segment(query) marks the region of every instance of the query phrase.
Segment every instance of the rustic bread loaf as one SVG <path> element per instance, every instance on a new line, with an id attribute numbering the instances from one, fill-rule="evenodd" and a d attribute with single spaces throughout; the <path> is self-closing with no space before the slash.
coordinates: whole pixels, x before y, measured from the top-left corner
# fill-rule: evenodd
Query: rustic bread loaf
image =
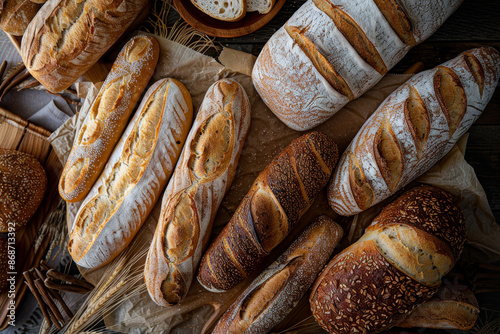
<path id="1" fill-rule="evenodd" d="M 280 153 L 259 175 L 235 212 L 230 221 L 205 253 L 199 266 L 198 280 L 208 290 L 216 292 L 230 289 L 244 279 L 285 237 L 327 183 L 336 164 L 338 156 L 336 144 L 326 135 L 318 132 L 312 132 L 295 140 Z"/>
<path id="2" fill-rule="evenodd" d="M 154 206 L 161 192 L 165 187 L 179 156 L 192 121 L 193 113 L 191 96 L 182 83 L 173 79 L 164 79 L 155 83 L 146 93 L 138 109 L 113 152 L 102 173 L 78 211 L 70 236 L 68 248 L 75 262 L 83 267 L 94 268 L 109 262 L 129 244 Z"/>
<path id="3" fill-rule="evenodd" d="M 261 14 L 266 14 L 271 11 L 275 3 L 275 0 L 247 0 L 247 12 L 252 12 L 257 11 Z"/>
<path id="4" fill-rule="evenodd" d="M 485 47 L 467 51 L 435 68 L 416 75 L 395 91 L 384 101 L 359 131 L 343 155 L 328 190 L 329 203 L 337 213 L 348 216 L 358 213 L 383 200 L 422 174 L 448 153 L 457 140 L 462 136 L 479 116 L 494 93 L 500 74 L 500 53 L 493 48 Z"/>
<path id="5" fill-rule="evenodd" d="M 27 28 L 21 44 L 21 54 L 26 67 L 32 75 L 51 92 L 56 92 L 66 89 L 91 67 L 117 40 L 147 4 L 147 0 L 139 0 L 135 1 L 127 0 L 108 1 L 98 0 L 49 0 L 40 10 Z"/>
<path id="6" fill-rule="evenodd" d="M 409 316 L 396 325 L 399 327 L 409 328 L 413 327 L 426 328 L 449 329 L 468 330 L 472 329 L 479 315 L 479 307 L 478 302 L 471 290 L 461 285 L 458 290 L 450 284 L 443 284 L 438 290 L 435 295 L 412 311 Z"/>
<path id="7" fill-rule="evenodd" d="M 330 257 L 343 234 L 342 228 L 331 219 L 325 216 L 320 216 L 300 235 L 284 253 L 263 272 L 245 289 L 220 319 L 213 332 L 222 334 L 229 333 L 267 333 L 284 318 L 297 304 L 315 280 L 318 274 Z"/>
<path id="8" fill-rule="evenodd" d="M 451 269 L 458 259 L 465 241 L 466 230 L 462 212 L 451 195 L 438 188 L 429 186 L 420 186 L 406 192 L 392 203 L 386 206 L 367 229 L 361 239 L 347 248 L 331 260 L 313 286 L 310 302 L 313 315 L 322 327 L 332 333 L 340 334 L 344 333 L 363 332 L 377 333 L 391 327 L 401 321 L 417 306 L 432 296 L 440 285 L 442 277 Z"/>
<path id="9" fill-rule="evenodd" d="M 150 295 L 154 302 L 163 307 L 178 303 L 187 293 L 192 281 L 203 250 L 207 244 L 215 214 L 234 177 L 242 148 L 250 126 L 250 103 L 243 86 L 232 80 L 224 79 L 216 82 L 208 89 L 187 140 L 180 160 L 164 194 L 160 217 L 145 265 L 145 281 Z"/>
<path id="10" fill-rule="evenodd" d="M 237 21 L 241 19 L 245 16 L 247 9 L 247 0 L 191 0 L 192 3 L 199 9 L 206 14 L 216 19 L 231 22 Z"/>
<path id="11" fill-rule="evenodd" d="M 59 184 L 59 192 L 62 198 L 69 202 L 77 202 L 83 200 L 100 174 L 108 158 L 126 126 L 129 118 L 154 71 L 159 55 L 159 47 L 156 39 L 148 36 L 137 36 L 128 41 L 120 53 L 92 105 L 83 125 L 76 135 L 74 143 L 62 173 Z"/>
<path id="12" fill-rule="evenodd" d="M 12 232 L 24 227 L 29 220 L 37 210 L 43 199 L 47 186 L 47 178 L 43 168 L 36 158 L 26 153 L 10 150 L 0 148 L 0 233 Z"/>
<path id="13" fill-rule="evenodd" d="M 278 32 L 274 34 L 264 47 L 255 64 L 252 75 L 254 85 L 267 106 L 290 128 L 301 131 L 310 129 L 325 121 L 351 100 L 358 97 L 378 82 L 386 72 L 402 59 L 411 47 L 429 37 L 460 4 L 463 0 L 434 0 L 423 3 L 407 0 L 309 0 L 296 12 Z"/>
<path id="14" fill-rule="evenodd" d="M 41 5 L 30 0 L 7 0 L 3 2 L 3 9 L 0 9 L 0 28 L 5 32 L 15 36 L 22 36 L 24 33 L 27 27 L 38 11 L 40 9 Z"/>

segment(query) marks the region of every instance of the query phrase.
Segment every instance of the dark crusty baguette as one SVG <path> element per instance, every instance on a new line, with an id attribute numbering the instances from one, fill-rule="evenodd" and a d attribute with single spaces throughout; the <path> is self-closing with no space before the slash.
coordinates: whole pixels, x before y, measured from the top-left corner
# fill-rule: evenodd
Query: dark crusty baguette
<path id="1" fill-rule="evenodd" d="M 448 329 L 469 330 L 474 326 L 479 314 L 479 307 L 478 302 L 471 290 L 463 286 L 455 286 L 452 284 L 443 284 L 438 290 L 435 295 L 412 311 L 408 317 L 396 325 L 400 327 L 408 328 L 412 327 L 425 328 Z"/>
<path id="2" fill-rule="evenodd" d="M 354 215 L 380 202 L 422 174 L 448 153 L 456 142 L 482 113 L 493 94 L 500 76 L 500 52 L 490 47 L 484 47 L 466 51 L 455 58 L 435 68 L 418 74 L 396 90 L 384 101 L 359 131 L 341 158 L 337 169 L 328 190 L 329 203 L 337 213 L 347 216 Z"/>
<path id="3" fill-rule="evenodd" d="M 218 334 L 233 333 L 266 333 L 283 319 L 296 305 L 312 284 L 320 271 L 328 260 L 343 234 L 342 228 L 331 219 L 325 216 L 320 216 L 301 234 L 283 254 L 253 281 L 230 307 L 221 318 L 213 332 Z"/>
<path id="4" fill-rule="evenodd" d="M 111 153 L 127 125 L 129 118 L 154 71 L 159 55 L 159 48 L 157 40 L 148 36 L 136 36 L 128 41 L 119 54 L 89 111 L 81 128 L 76 135 L 74 143 L 60 178 L 59 187 L 59 192 L 62 198 L 69 202 L 77 202 L 83 200 L 99 176 Z"/>
<path id="5" fill-rule="evenodd" d="M 21 54 L 26 67 L 32 75 L 51 92 L 56 92 L 66 89 L 91 67 L 117 40 L 145 7 L 148 0 L 117 0 L 113 1 L 93 0 L 48 0 L 46 4 L 40 9 L 27 28 L 21 44 Z"/>
<path id="6" fill-rule="evenodd" d="M 207 289 L 213 291 L 221 291 L 229 289 L 245 278 L 262 260 L 274 248 L 282 241 L 298 220 L 311 204 L 315 197 L 328 181 L 337 161 L 337 145 L 327 136 L 318 132 L 312 132 L 295 140 L 280 153 L 260 174 L 239 206 L 228 224 L 211 245 L 204 255 L 199 268 L 198 280 Z"/>
<path id="7" fill-rule="evenodd" d="M 327 266 L 313 286 L 310 302 L 313 315 L 322 327 L 332 333 L 340 334 L 344 333 L 363 332 L 377 333 L 391 327 L 401 321 L 417 306 L 432 296 L 441 283 L 441 279 L 457 261 L 465 241 L 466 230 L 462 212 L 451 195 L 438 188 L 429 186 L 420 186 L 406 192 L 392 203 L 386 206 L 367 229 L 361 239 L 337 255 Z"/>
<path id="8" fill-rule="evenodd" d="M 41 164 L 32 156 L 26 153 L 10 150 L 0 148 L 0 233 L 12 232 L 21 228 L 26 224 L 36 211 L 43 199 L 47 186 L 47 178 L 44 170 Z"/>
<path id="9" fill-rule="evenodd" d="M 412 47 L 429 37 L 460 4 L 463 0 L 432 0 L 426 1 L 400 0 L 309 0 L 270 38 L 256 61 L 252 74 L 254 85 L 265 103 L 276 116 L 292 129 L 302 131 L 310 129 L 324 122 L 350 101 L 358 97 L 378 82 Z"/>
<path id="10" fill-rule="evenodd" d="M 145 266 L 145 279 L 149 294 L 154 302 L 162 306 L 177 304 L 187 294 L 203 251 L 207 244 L 213 222 L 218 208 L 231 184 L 237 169 L 239 157 L 245 141 L 250 125 L 251 106 L 244 88 L 234 80 L 222 79 L 213 84 L 208 90 L 189 134 L 177 166 L 163 197 L 161 213 Z"/>

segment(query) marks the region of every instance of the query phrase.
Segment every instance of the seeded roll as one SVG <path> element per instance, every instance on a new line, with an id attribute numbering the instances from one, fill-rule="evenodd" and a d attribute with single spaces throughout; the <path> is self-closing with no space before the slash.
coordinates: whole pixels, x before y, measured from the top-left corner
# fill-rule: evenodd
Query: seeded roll
<path id="1" fill-rule="evenodd" d="M 295 140 L 280 153 L 259 175 L 233 215 L 230 221 L 205 253 L 200 264 L 198 275 L 198 280 L 206 289 L 216 292 L 228 290 L 240 282 L 283 240 L 328 181 L 337 161 L 338 156 L 336 144 L 325 134 L 318 132 L 312 132 Z"/>

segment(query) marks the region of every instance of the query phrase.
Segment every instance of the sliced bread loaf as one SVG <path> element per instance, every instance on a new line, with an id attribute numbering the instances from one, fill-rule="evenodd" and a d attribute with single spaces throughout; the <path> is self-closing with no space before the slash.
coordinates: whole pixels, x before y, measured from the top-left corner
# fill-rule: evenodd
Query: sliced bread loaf
<path id="1" fill-rule="evenodd" d="M 252 12 L 257 11 L 261 14 L 266 14 L 271 11 L 275 3 L 275 0 L 247 0 L 247 12 Z"/>
<path id="2" fill-rule="evenodd" d="M 247 4 L 246 0 L 191 0 L 192 3 L 199 9 L 208 15 L 216 19 L 226 21 L 232 22 L 237 21 L 241 19 L 245 16 L 247 9 Z"/>

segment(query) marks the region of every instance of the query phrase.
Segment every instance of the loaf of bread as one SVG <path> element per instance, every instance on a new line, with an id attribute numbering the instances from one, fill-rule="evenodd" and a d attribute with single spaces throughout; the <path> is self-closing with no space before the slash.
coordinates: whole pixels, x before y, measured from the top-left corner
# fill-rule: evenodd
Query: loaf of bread
<path id="1" fill-rule="evenodd" d="M 451 284 L 443 284 L 438 290 L 435 295 L 412 311 L 409 316 L 396 325 L 399 327 L 409 328 L 413 327 L 424 328 L 449 329 L 468 330 L 472 329 L 479 315 L 479 307 L 478 302 L 471 290 L 463 286 L 456 287 Z"/>
<path id="2" fill-rule="evenodd" d="M 300 235 L 284 253 L 263 272 L 245 289 L 220 319 L 213 332 L 218 334 L 233 333 L 267 333 L 284 318 L 297 304 L 310 287 L 325 264 L 330 258 L 331 254 L 342 237 L 343 231 L 341 227 L 328 217 L 320 216 Z"/>
<path id="3" fill-rule="evenodd" d="M 386 72 L 402 59 L 411 47 L 421 42 L 431 35 L 461 3 L 463 0 L 433 0 L 422 2 L 407 0 L 308 0 L 271 38 L 264 47 L 255 64 L 252 75 L 254 85 L 265 103 L 276 116 L 292 129 L 301 131 L 310 129 L 325 121 L 351 100 L 358 97 L 378 82 Z"/>
<path id="4" fill-rule="evenodd" d="M 75 262 L 81 266 L 88 268 L 98 267 L 109 262 L 129 244 L 149 214 L 167 183 L 182 149 L 193 118 L 193 108 L 190 94 L 181 82 L 173 79 L 164 79 L 155 83 L 146 93 L 139 107 L 112 154 L 102 173 L 78 211 L 70 236 L 68 248 Z"/>
<path id="5" fill-rule="evenodd" d="M 59 184 L 59 192 L 62 198 L 69 202 L 77 202 L 83 200 L 99 176 L 111 153 L 127 125 L 129 118 L 154 71 L 159 55 L 159 47 L 156 39 L 148 36 L 137 36 L 128 41 L 121 51 L 91 107 L 82 126 L 76 135 L 74 143 L 62 173 Z"/>
<path id="6" fill-rule="evenodd" d="M 47 178 L 43 168 L 36 158 L 26 153 L 13 150 L 9 150 L 0 148 L 0 233 L 13 232 L 25 226 L 26 224 L 35 213 L 42 201 L 47 187 Z"/>
<path id="7" fill-rule="evenodd" d="M 178 303 L 186 295 L 191 284 L 203 250 L 206 246 L 217 210 L 234 177 L 242 148 L 250 126 L 250 103 L 243 86 L 232 80 L 224 79 L 216 82 L 208 89 L 187 140 L 179 162 L 164 194 L 160 217 L 145 265 L 145 282 L 152 300 L 159 305 L 166 306 Z"/>
<path id="8" fill-rule="evenodd" d="M 144 8 L 149 0 L 118 0 L 114 1 L 92 0 L 49 0 L 39 11 L 26 30 L 21 46 L 21 56 L 29 72 L 49 91 L 56 92 L 66 89 L 91 67 L 118 39 Z"/>
<path id="9" fill-rule="evenodd" d="M 0 11 L 0 28 L 5 32 L 15 36 L 22 36 L 24 33 L 27 27 L 38 11 L 40 9 L 41 5 L 30 0 L 5 0 L 3 3 L 3 7 Z"/>
<path id="10" fill-rule="evenodd" d="M 429 186 L 419 186 L 406 192 L 382 210 L 360 239 L 332 259 L 314 284 L 310 299 L 311 307 L 314 317 L 325 330 L 338 334 L 358 332 L 378 333 L 391 327 L 401 321 L 417 306 L 432 296 L 441 283 L 441 278 L 448 273 L 458 259 L 465 241 L 466 229 L 463 214 L 451 195 L 438 188 Z"/>
<path id="11" fill-rule="evenodd" d="M 192 3 L 200 10 L 206 14 L 216 19 L 224 21 L 232 22 L 240 20 L 245 16 L 247 9 L 247 0 L 191 0 Z"/>
<path id="12" fill-rule="evenodd" d="M 266 14 L 270 12 L 273 7 L 275 3 L 275 0 L 247 0 L 247 12 L 251 12 L 258 11 L 260 15 L 261 14 Z"/>
<path id="13" fill-rule="evenodd" d="M 494 92 L 500 76 L 500 53 L 493 48 L 485 47 L 467 51 L 435 68 L 421 73 L 413 77 L 389 96 L 366 122 L 357 134 L 343 155 L 328 190 L 329 203 L 337 213 L 347 216 L 356 214 L 380 202 L 422 174 L 448 153 L 457 140 L 461 137 L 481 114 Z"/>
<path id="14" fill-rule="evenodd" d="M 302 215 L 309 207 L 317 195 L 326 185 L 336 164 L 338 157 L 337 146 L 327 135 L 317 132 L 311 132 L 295 140 L 280 153 L 259 175 L 237 209 L 229 222 L 203 256 L 198 273 L 198 280 L 208 290 L 218 292 L 230 289 L 243 280 L 286 236 Z"/>

